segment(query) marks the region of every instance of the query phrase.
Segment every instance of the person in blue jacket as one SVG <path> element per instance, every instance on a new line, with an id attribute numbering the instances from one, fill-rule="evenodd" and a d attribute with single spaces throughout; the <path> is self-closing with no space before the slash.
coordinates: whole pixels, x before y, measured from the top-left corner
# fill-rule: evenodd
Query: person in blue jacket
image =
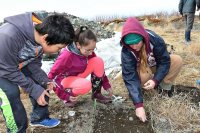
<path id="1" fill-rule="evenodd" d="M 122 32 L 122 37 L 120 42 L 122 46 L 121 54 L 122 68 L 122 76 L 129 93 L 136 108 L 136 115 L 140 120 L 144 122 L 147 120 L 145 111 L 143 103 L 143 98 L 141 90 L 142 88 L 146 90 L 152 90 L 159 85 L 159 88 L 167 91 L 168 95 L 172 94 L 171 90 L 173 82 L 178 74 L 182 65 L 182 59 L 180 56 L 171 54 L 171 55 L 167 52 L 166 45 L 163 39 L 158 35 L 154 32 L 149 30 L 145 30 L 141 23 L 134 17 L 129 17 L 126 21 L 123 27 Z"/>
<path id="2" fill-rule="evenodd" d="M 5 23 L 0 27 L 0 92 L 0 109 L 4 117 L 8 133 L 25 133 L 28 126 L 28 121 L 25 109 L 20 98 L 20 91 L 19 86 L 23 89 L 29 94 L 30 98 L 33 108 L 30 117 L 30 124 L 33 126 L 40 126 L 47 127 L 51 128 L 57 126 L 60 122 L 60 120 L 54 118 L 50 118 L 48 108 L 49 95 L 48 91 L 53 89 L 55 87 L 55 83 L 48 79 L 47 74 L 41 69 L 42 63 L 42 59 L 43 53 L 51 54 L 56 53 L 68 45 L 72 43 L 75 36 L 74 30 L 72 25 L 70 21 L 63 15 L 56 14 L 48 16 L 42 22 L 35 13 L 30 12 L 28 13 L 20 14 L 12 16 L 7 17 L 4 19 Z"/>

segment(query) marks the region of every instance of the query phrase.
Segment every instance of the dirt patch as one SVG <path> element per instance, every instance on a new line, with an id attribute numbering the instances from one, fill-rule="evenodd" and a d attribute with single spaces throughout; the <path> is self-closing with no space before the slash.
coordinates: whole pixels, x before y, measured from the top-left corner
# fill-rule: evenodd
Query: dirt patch
<path id="1" fill-rule="evenodd" d="M 52 100 L 52 102 L 50 107 L 51 113 L 54 116 L 58 116 L 61 120 L 61 124 L 57 127 L 52 129 L 40 128 L 31 128 L 31 132 L 40 133 L 38 132 L 51 133 L 57 132 L 84 133 L 99 133 L 106 132 L 104 133 L 117 132 L 133 132 L 135 131 L 145 133 L 153 133 L 153 131 L 149 122 L 143 123 L 138 120 L 139 119 L 135 117 L 135 114 L 133 108 L 131 108 L 125 105 L 121 104 L 115 104 L 109 103 L 111 104 L 106 105 L 99 103 L 93 104 L 95 103 L 91 100 L 89 95 L 87 95 L 80 100 L 77 106 L 73 108 L 69 108 L 65 107 L 62 103 L 59 102 L 55 104 Z M 73 110 L 74 112 L 75 110 L 75 116 L 70 116 L 69 117 L 68 112 Z M 51 111 L 54 110 L 53 112 Z"/>
<path id="2" fill-rule="evenodd" d="M 151 123 L 149 122 L 144 123 L 138 120 L 134 114 L 134 110 L 131 108 L 127 108 L 121 109 L 123 108 L 116 109 L 118 108 L 114 108 L 112 109 L 102 109 L 98 110 L 98 114 L 95 117 L 94 129 L 93 132 L 96 133 L 123 133 L 121 132 L 128 133 L 136 133 L 134 132 L 141 133 L 153 133 L 152 126 L 151 128 Z"/>

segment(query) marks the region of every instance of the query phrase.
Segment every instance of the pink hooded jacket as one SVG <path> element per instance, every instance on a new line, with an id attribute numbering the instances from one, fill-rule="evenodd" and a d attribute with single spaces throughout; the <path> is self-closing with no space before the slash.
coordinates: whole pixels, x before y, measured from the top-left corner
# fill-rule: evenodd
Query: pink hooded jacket
<path id="1" fill-rule="evenodd" d="M 85 57 L 79 54 L 80 53 L 76 53 L 72 51 L 71 51 L 66 47 L 61 53 L 59 57 L 57 59 L 48 75 L 49 79 L 53 80 L 54 79 L 58 86 L 59 85 L 60 87 L 60 83 L 65 77 L 70 76 L 75 76 L 81 73 L 83 73 L 87 66 L 87 63 L 89 59 L 96 56 L 97 55 L 93 52 L 89 57 Z M 106 75 L 104 75 L 103 80 L 103 88 L 106 90 L 110 88 L 111 86 L 108 79 Z"/>

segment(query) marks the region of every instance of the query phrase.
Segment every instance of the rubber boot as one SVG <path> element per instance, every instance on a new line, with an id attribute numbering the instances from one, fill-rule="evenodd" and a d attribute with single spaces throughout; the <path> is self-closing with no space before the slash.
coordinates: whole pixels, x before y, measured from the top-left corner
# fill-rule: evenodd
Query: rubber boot
<path id="1" fill-rule="evenodd" d="M 96 99 L 97 101 L 98 102 L 106 104 L 104 103 L 110 103 L 111 102 L 111 98 L 109 98 L 105 96 L 103 96 L 101 92 L 102 84 L 102 78 L 100 78 L 96 76 L 93 74 L 91 74 L 92 89 L 92 100 Z"/>
<path id="2" fill-rule="evenodd" d="M 170 84 L 164 83 L 163 81 L 159 84 L 158 89 L 158 93 L 162 95 L 168 94 L 167 95 L 168 97 L 172 97 L 173 95 L 174 90 L 172 86 L 172 84 Z"/>

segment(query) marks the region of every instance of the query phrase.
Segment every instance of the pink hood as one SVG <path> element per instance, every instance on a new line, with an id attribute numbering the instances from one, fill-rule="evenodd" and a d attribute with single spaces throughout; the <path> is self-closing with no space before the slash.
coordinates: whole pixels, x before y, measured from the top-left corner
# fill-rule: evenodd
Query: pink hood
<path id="1" fill-rule="evenodd" d="M 138 52 L 137 52 L 124 43 L 124 37 L 128 34 L 133 33 L 138 34 L 142 36 L 143 36 L 144 39 L 143 40 L 146 47 L 146 50 L 147 54 L 151 52 L 152 51 L 150 47 L 150 40 L 149 35 L 146 30 L 145 30 L 143 26 L 136 18 L 132 17 L 131 17 L 127 19 L 123 27 L 122 32 L 122 36 L 121 41 L 122 45 L 126 47 L 132 51 L 133 52 L 134 52 L 138 61 L 140 60 L 138 56 Z"/>
<path id="2" fill-rule="evenodd" d="M 131 33 L 140 34 L 142 36 L 143 36 L 145 44 L 149 44 L 149 36 L 148 34 L 141 23 L 135 18 L 133 17 L 131 17 L 127 19 L 123 27 L 122 32 L 122 43 L 123 41 L 124 36 Z"/>

